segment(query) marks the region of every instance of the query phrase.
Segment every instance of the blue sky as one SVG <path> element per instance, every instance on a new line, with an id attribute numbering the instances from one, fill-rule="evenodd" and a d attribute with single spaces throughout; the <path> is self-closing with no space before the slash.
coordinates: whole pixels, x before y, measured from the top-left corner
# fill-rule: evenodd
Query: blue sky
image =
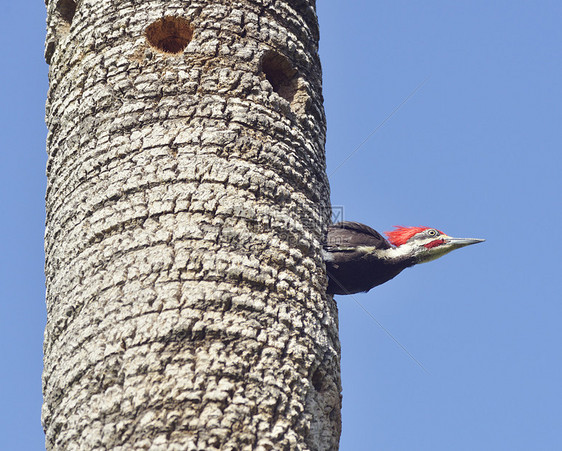
<path id="1" fill-rule="evenodd" d="M 342 206 L 345 219 L 363 222 L 383 232 L 396 224 L 434 226 L 451 235 L 487 238 L 486 243 L 454 252 L 437 261 L 409 269 L 390 282 L 366 294 L 338 297 L 342 350 L 343 416 L 342 450 L 556 450 L 562 445 L 562 299 L 560 287 L 560 247 L 561 202 L 562 6 L 561 2 L 466 1 L 388 2 L 324 0 L 318 2 L 325 103 L 328 121 L 327 155 L 333 205 Z M 39 420 L 41 399 L 42 337 L 45 322 L 43 260 L 45 146 L 44 105 L 47 87 L 47 67 L 42 57 L 45 23 L 44 2 L 7 2 L 0 19 L 1 61 L 0 205 L 4 215 L 0 225 L 0 338 L 1 342 L 0 431 L 5 449 L 38 450 L 45 443 Z M 361 303 L 424 368 L 426 372 L 357 304 Z"/>

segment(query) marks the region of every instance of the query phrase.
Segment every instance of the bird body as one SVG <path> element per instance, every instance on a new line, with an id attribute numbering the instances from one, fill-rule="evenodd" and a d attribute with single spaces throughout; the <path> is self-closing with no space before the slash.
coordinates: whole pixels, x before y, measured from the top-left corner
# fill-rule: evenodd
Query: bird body
<path id="1" fill-rule="evenodd" d="M 328 285 L 327 292 L 333 294 L 350 294 L 367 291 L 393 278 L 408 267 L 436 259 L 458 248 L 484 241 L 480 239 L 453 238 L 436 229 L 425 227 L 396 227 L 394 231 L 386 233 L 388 240 L 372 228 L 360 223 L 345 221 L 329 226 L 326 242 L 324 246 L 324 256 L 328 277 Z"/>

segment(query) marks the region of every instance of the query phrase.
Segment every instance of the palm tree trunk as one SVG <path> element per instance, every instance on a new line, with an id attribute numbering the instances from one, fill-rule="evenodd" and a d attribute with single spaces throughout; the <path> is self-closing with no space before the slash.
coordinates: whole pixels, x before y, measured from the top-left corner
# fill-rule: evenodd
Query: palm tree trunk
<path id="1" fill-rule="evenodd" d="M 325 169 L 325 119 L 322 105 L 320 64 L 317 52 L 318 29 L 313 0 L 167 1 L 49 0 L 46 52 L 50 81 L 46 115 L 48 127 L 46 262 L 48 324 L 45 333 L 44 403 L 42 416 L 48 449 L 264 449 L 337 450 L 340 431 L 340 378 L 336 304 L 325 294 L 326 280 L 320 245 L 329 219 L 329 189 Z"/>

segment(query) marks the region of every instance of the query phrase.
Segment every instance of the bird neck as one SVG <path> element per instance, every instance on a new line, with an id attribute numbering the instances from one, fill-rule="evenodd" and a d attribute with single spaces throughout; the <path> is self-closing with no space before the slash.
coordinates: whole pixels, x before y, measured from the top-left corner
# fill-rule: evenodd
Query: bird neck
<path id="1" fill-rule="evenodd" d="M 397 264 L 401 264 L 405 266 L 410 266 L 415 265 L 418 261 L 417 256 L 419 248 L 411 243 L 406 243 L 402 245 L 397 247 L 392 247 L 388 249 L 383 249 L 378 251 L 378 257 L 389 261 Z"/>

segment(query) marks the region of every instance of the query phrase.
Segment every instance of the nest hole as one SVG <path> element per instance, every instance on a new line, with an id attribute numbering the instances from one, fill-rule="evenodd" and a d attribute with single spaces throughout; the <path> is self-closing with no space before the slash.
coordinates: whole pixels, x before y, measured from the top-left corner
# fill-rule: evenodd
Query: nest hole
<path id="1" fill-rule="evenodd" d="M 56 5 L 55 9 L 62 19 L 69 25 L 71 24 L 76 11 L 76 2 L 72 0 L 59 0 Z"/>
<path id="2" fill-rule="evenodd" d="M 189 22 L 184 18 L 172 16 L 168 16 L 154 22 L 146 28 L 146 37 L 152 47 L 162 52 L 170 54 L 177 54 L 183 51 L 191 40 L 193 35 L 193 28 Z"/>
<path id="3" fill-rule="evenodd" d="M 261 64 L 262 70 L 275 92 L 288 101 L 292 102 L 298 87 L 298 83 L 297 70 L 293 68 L 288 59 L 284 56 L 274 51 L 269 51 L 264 54 Z"/>
<path id="4" fill-rule="evenodd" d="M 323 387 L 323 380 L 324 378 L 322 373 L 320 369 L 317 369 L 313 374 L 311 380 L 311 382 L 316 391 L 322 391 Z"/>

